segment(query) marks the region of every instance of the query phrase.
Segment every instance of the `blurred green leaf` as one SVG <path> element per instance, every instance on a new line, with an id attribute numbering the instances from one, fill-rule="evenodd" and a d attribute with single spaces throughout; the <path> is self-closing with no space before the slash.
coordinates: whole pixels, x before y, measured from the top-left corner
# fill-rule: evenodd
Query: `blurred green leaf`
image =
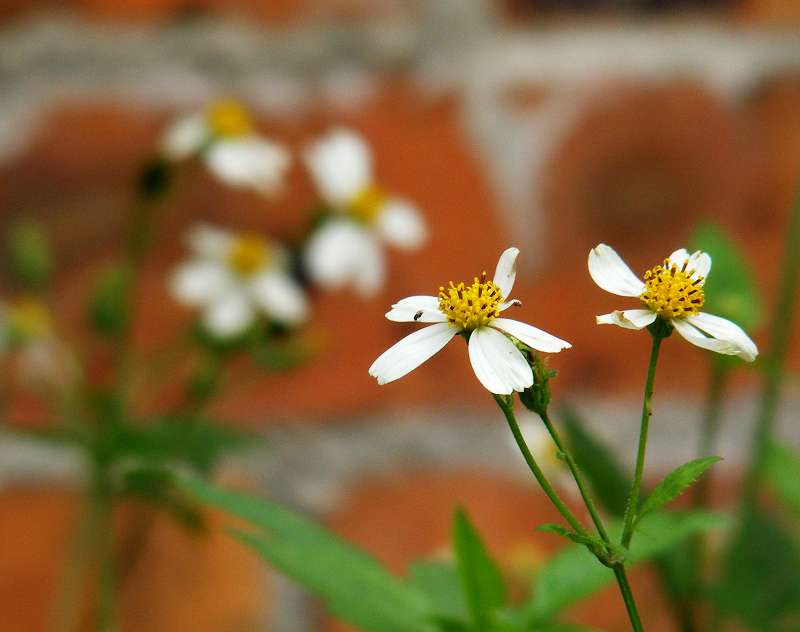
<path id="1" fill-rule="evenodd" d="M 531 597 L 522 607 L 518 614 L 525 623 L 531 625 L 548 621 L 564 609 L 587 597 L 614 579 L 613 571 L 597 561 L 593 555 L 582 545 L 574 545 L 564 549 L 548 561 L 537 576 Z M 692 535 L 724 526 L 728 521 L 723 515 L 697 511 L 684 513 L 661 512 L 648 515 L 640 525 L 641 536 L 633 541 L 627 556 L 628 563 L 636 563 L 655 557 L 668 551 Z M 618 538 L 622 526 L 618 522 L 609 528 L 613 540 Z"/>
<path id="2" fill-rule="evenodd" d="M 762 303 L 751 269 L 738 247 L 720 227 L 708 221 L 698 226 L 690 240 L 691 248 L 709 253 L 712 259 L 712 268 L 705 284 L 705 302 L 704 311 L 730 319 L 749 332 L 760 324 L 763 312 Z"/>
<path id="3" fill-rule="evenodd" d="M 568 445 L 579 468 L 587 477 L 594 496 L 608 512 L 619 517 L 624 516 L 626 500 L 632 483 L 608 447 L 603 444 L 592 435 L 584 422 L 573 408 L 565 406 L 560 410 L 566 432 Z"/>
<path id="4" fill-rule="evenodd" d="M 503 605 L 506 595 L 506 590 L 500 570 L 489 556 L 482 540 L 463 509 L 459 508 L 455 511 L 452 533 L 453 545 L 457 560 L 459 573 L 475 627 L 479 630 L 487 630 L 492 619 L 493 610 Z"/>
<path id="5" fill-rule="evenodd" d="M 722 458 L 717 456 L 710 456 L 696 459 L 680 466 L 668 474 L 652 491 L 647 497 L 636 517 L 637 522 L 649 513 L 659 509 L 679 496 L 690 486 L 710 467 Z"/>
<path id="6" fill-rule="evenodd" d="M 11 272 L 16 280 L 25 287 L 32 289 L 40 289 L 45 286 L 49 279 L 52 271 L 52 257 L 50 245 L 43 228 L 39 222 L 29 219 L 19 221 L 12 226 L 7 237 L 8 261 Z"/>
<path id="7" fill-rule="evenodd" d="M 765 476 L 784 504 L 798 515 L 800 515 L 800 454 L 774 441 L 770 446 L 765 466 Z"/>
<path id="8" fill-rule="evenodd" d="M 102 273 L 95 286 L 89 304 L 89 320 L 94 331 L 102 335 L 110 337 L 117 337 L 123 334 L 128 327 L 130 310 L 129 293 L 132 276 L 130 268 L 123 264 L 115 264 L 110 266 Z"/>
<path id="9" fill-rule="evenodd" d="M 722 578 L 714 593 L 715 603 L 722 612 L 735 616 L 752 628 L 764 632 L 796 632 L 800 614 L 800 554 L 792 538 L 774 517 L 762 508 L 750 513 L 742 522 L 727 553 Z"/>
<path id="10" fill-rule="evenodd" d="M 323 599 L 336 616 L 368 632 L 433 632 L 437 629 L 430 621 L 431 614 L 426 597 L 415 587 L 405 584 L 382 568 L 374 559 L 308 519 L 273 502 L 222 489 L 196 479 L 181 478 L 180 485 L 189 493 L 202 501 L 247 521 L 259 528 L 261 532 L 235 531 L 235 536 L 257 552 L 274 566 Z"/>
<path id="11" fill-rule="evenodd" d="M 453 564 L 440 562 L 422 561 L 411 564 L 408 575 L 409 583 L 427 597 L 430 604 L 433 619 L 439 624 L 461 625 L 465 629 L 469 627 L 470 614 L 468 605 L 463 591 L 460 577 L 457 569 Z"/>

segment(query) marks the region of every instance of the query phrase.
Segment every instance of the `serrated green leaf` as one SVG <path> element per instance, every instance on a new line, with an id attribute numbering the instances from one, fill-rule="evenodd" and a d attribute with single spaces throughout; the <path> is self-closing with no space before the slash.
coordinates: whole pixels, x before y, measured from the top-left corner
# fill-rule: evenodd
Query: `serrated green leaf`
<path id="1" fill-rule="evenodd" d="M 466 513 L 462 508 L 455 512 L 452 532 L 453 544 L 457 559 L 457 565 L 463 588 L 472 616 L 473 621 L 478 630 L 487 630 L 493 615 L 493 610 L 505 604 L 506 590 L 502 576 L 497 566 L 489 556 L 482 539 L 469 520 Z"/>
<path id="2" fill-rule="evenodd" d="M 546 523 L 538 526 L 537 530 L 544 532 L 549 532 L 558 534 L 578 544 L 594 547 L 600 550 L 605 546 L 602 540 L 596 537 L 582 535 L 555 523 Z"/>
<path id="3" fill-rule="evenodd" d="M 305 517 L 265 499 L 254 498 L 241 493 L 224 490 L 198 479 L 180 478 L 179 485 L 196 498 L 251 523 L 263 531 L 259 532 L 237 531 L 235 535 L 277 568 L 324 600 L 335 615 L 367 632 L 432 632 L 436 629 L 430 621 L 431 614 L 426 597 L 417 589 L 392 576 L 371 557 Z"/>
<path id="4" fill-rule="evenodd" d="M 676 498 L 692 484 L 710 467 L 722 458 L 717 456 L 710 456 L 696 459 L 680 466 L 668 474 L 652 491 L 646 499 L 637 515 L 637 522 L 647 514 L 659 509 Z"/>
<path id="5" fill-rule="evenodd" d="M 451 624 L 459 623 L 466 626 L 470 619 L 470 615 L 465 596 L 462 590 L 460 577 L 457 569 L 453 564 L 433 561 L 422 561 L 411 564 L 408 574 L 408 582 L 426 596 L 433 617 L 439 625 L 445 621 Z"/>
<path id="6" fill-rule="evenodd" d="M 692 248 L 706 252 L 711 256 L 713 265 L 704 286 L 705 292 L 705 303 L 704 310 L 732 320 L 747 330 L 757 327 L 762 317 L 762 303 L 758 293 L 753 273 L 737 246 L 723 230 L 715 224 L 708 222 L 697 227 L 690 241 Z"/>
<path id="7" fill-rule="evenodd" d="M 800 516 L 800 455 L 789 448 L 775 442 L 770 445 L 765 466 L 765 475 L 770 484 L 777 493 L 784 505 Z"/>
<path id="8" fill-rule="evenodd" d="M 593 555 L 582 545 L 571 545 L 555 555 L 538 573 L 531 596 L 517 615 L 528 625 L 547 622 L 564 609 L 587 597 L 614 579 L 613 571 L 597 561 Z M 659 512 L 648 515 L 640 524 L 640 537 L 633 541 L 626 560 L 631 564 L 651 559 L 672 549 L 691 535 L 721 527 L 728 522 L 721 514 L 699 512 L 675 513 Z M 608 526 L 613 539 L 618 539 L 622 527 L 618 522 Z"/>
<path id="9" fill-rule="evenodd" d="M 631 486 L 631 481 L 607 446 L 604 445 L 589 432 L 587 425 L 571 407 L 563 407 L 561 413 L 567 436 L 567 443 L 578 466 L 587 478 L 595 498 L 609 513 L 619 517 L 624 516 L 626 500 Z"/>

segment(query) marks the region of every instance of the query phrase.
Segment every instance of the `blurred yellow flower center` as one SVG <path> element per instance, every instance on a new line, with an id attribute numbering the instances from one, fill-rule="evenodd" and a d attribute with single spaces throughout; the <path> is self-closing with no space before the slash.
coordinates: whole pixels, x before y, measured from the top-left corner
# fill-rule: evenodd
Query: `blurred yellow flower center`
<path id="1" fill-rule="evenodd" d="M 223 100 L 213 104 L 208 108 L 206 116 L 208 125 L 214 135 L 224 137 L 238 137 L 243 136 L 251 132 L 252 128 L 252 120 L 249 113 L 246 109 L 236 102 L 231 100 Z"/>
<path id="2" fill-rule="evenodd" d="M 42 338 L 50 333 L 53 325 L 52 316 L 48 308 L 40 301 L 31 297 L 25 297 L 15 301 L 9 308 L 9 325 L 15 334 L 25 338 Z"/>
<path id="3" fill-rule="evenodd" d="M 351 216 L 358 221 L 365 223 L 371 223 L 376 217 L 385 203 L 386 199 L 386 194 L 382 189 L 376 186 L 368 186 L 360 191 L 349 203 L 347 209 Z"/>
<path id="4" fill-rule="evenodd" d="M 702 285 L 703 277 L 691 278 L 695 271 L 691 269 L 687 270 L 687 261 L 680 268 L 665 258 L 664 262 L 645 272 L 644 279 L 646 287 L 640 298 L 647 307 L 664 319 L 685 318 L 690 315 L 697 314 L 704 303 L 704 291 Z"/>
<path id="5" fill-rule="evenodd" d="M 475 277 L 472 284 L 466 285 L 462 282 L 456 285 L 451 281 L 448 287 L 440 287 L 438 295 L 440 311 L 446 315 L 450 325 L 470 331 L 486 325 L 499 315 L 499 309 L 504 300 L 501 292 L 494 282 L 486 280 L 486 272 L 482 272 L 481 278 Z"/>
<path id="6" fill-rule="evenodd" d="M 266 240 L 260 236 L 253 234 L 242 234 L 236 238 L 232 245 L 228 254 L 228 264 L 233 271 L 240 276 L 246 277 L 251 276 L 263 269 L 268 262 L 270 255 L 270 247 Z"/>

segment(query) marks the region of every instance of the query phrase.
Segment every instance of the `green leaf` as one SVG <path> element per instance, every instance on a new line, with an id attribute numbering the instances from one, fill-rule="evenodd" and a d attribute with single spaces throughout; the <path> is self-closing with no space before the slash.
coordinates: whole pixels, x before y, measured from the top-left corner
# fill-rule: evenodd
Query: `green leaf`
<path id="1" fill-rule="evenodd" d="M 692 484 L 710 467 L 722 458 L 717 456 L 710 456 L 696 459 L 680 466 L 668 474 L 651 492 L 643 504 L 636 518 L 637 522 L 647 514 L 659 509 L 679 496 Z"/>
<path id="2" fill-rule="evenodd" d="M 765 632 L 795 632 L 800 615 L 800 554 L 792 538 L 774 517 L 763 509 L 757 509 L 743 520 L 727 553 L 721 582 L 714 592 L 715 603 L 721 611 L 737 617 L 753 629 Z"/>
<path id="3" fill-rule="evenodd" d="M 619 517 L 624 515 L 627 496 L 631 486 L 630 480 L 610 450 L 590 433 L 585 422 L 581 419 L 573 408 L 564 406 L 561 411 L 563 421 L 567 436 L 567 442 L 574 458 L 580 469 L 586 476 L 596 499 L 609 513 Z"/>
<path id="4" fill-rule="evenodd" d="M 415 587 L 405 584 L 390 574 L 371 557 L 299 514 L 288 510 L 273 502 L 222 489 L 197 479 L 181 478 L 178 484 L 196 498 L 253 524 L 263 532 L 235 532 L 236 537 L 252 548 L 274 566 L 324 600 L 335 615 L 367 632 L 433 632 L 437 630 L 430 621 L 431 614 L 426 597 Z"/>
<path id="5" fill-rule="evenodd" d="M 546 523 L 538 526 L 537 530 L 544 532 L 549 532 L 558 534 L 576 543 L 596 548 L 601 551 L 604 547 L 604 544 L 602 540 L 596 537 L 586 536 L 577 533 L 558 524 L 552 523 Z"/>
<path id="6" fill-rule="evenodd" d="M 773 441 L 769 448 L 765 468 L 765 476 L 784 504 L 796 514 L 800 516 L 800 455 L 789 448 Z"/>
<path id="7" fill-rule="evenodd" d="M 129 267 L 123 264 L 117 264 L 109 267 L 103 272 L 97 282 L 92 294 L 89 305 L 89 320 L 94 331 L 105 336 L 114 337 L 120 336 L 128 327 L 130 307 L 129 302 L 129 292 L 131 280 L 131 271 Z"/>
<path id="8" fill-rule="evenodd" d="M 440 624 L 444 622 L 466 626 L 470 619 L 470 614 L 466 599 L 464 595 L 458 570 L 450 563 L 428 561 L 414 562 L 409 568 L 408 579 L 409 583 L 427 597 L 433 617 Z"/>
<path id="9" fill-rule="evenodd" d="M 505 601 L 506 591 L 502 576 L 497 566 L 487 553 L 485 546 L 479 535 L 469 520 L 465 511 L 459 508 L 454 515 L 452 538 L 462 584 L 472 615 L 473 622 L 478 630 L 487 630 L 493 616 L 493 610 L 503 605 Z"/>
<path id="10" fill-rule="evenodd" d="M 753 274 L 739 248 L 719 226 L 709 222 L 698 225 L 690 242 L 692 248 L 706 252 L 711 256 L 713 265 L 704 286 L 705 294 L 705 311 L 733 320 L 747 331 L 757 327 L 761 320 L 763 309 Z"/>
<path id="11" fill-rule="evenodd" d="M 13 225 L 8 235 L 7 248 L 10 270 L 17 281 L 25 287 L 31 289 L 40 289 L 45 286 L 52 272 L 52 257 L 49 243 L 41 223 L 28 219 L 19 221 Z"/>
<path id="12" fill-rule="evenodd" d="M 546 622 L 569 606 L 587 597 L 614 579 L 613 571 L 602 564 L 582 545 L 574 545 L 564 549 L 550 559 L 537 576 L 531 597 L 521 608 L 519 615 L 526 624 L 531 625 Z M 662 512 L 650 514 L 640 525 L 641 536 L 634 540 L 626 558 L 631 563 L 636 563 L 653 558 L 668 551 L 693 534 L 718 528 L 726 524 L 727 520 L 721 515 L 698 511 L 683 513 Z M 618 523 L 608 526 L 613 539 L 618 539 L 622 526 Z"/>

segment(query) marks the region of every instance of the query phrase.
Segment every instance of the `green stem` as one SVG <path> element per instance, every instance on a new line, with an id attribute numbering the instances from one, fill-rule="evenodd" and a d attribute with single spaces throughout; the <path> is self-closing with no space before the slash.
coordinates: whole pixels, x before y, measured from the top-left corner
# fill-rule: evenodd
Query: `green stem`
<path id="1" fill-rule="evenodd" d="M 646 450 L 650 418 L 652 414 L 652 400 L 655 372 L 661 343 L 663 336 L 658 333 L 652 333 L 652 345 L 644 393 L 640 429 L 638 450 L 633 482 L 629 495 L 624 520 L 624 527 L 621 542 L 624 547 L 628 547 L 633 534 L 633 527 L 638 508 Z"/>
<path id="2" fill-rule="evenodd" d="M 613 568 L 616 579 L 627 610 L 632 627 L 634 632 L 645 632 L 643 628 L 623 564 L 619 564 Z"/>
<path id="3" fill-rule="evenodd" d="M 559 512 L 570 525 L 575 532 L 583 536 L 589 535 L 571 511 L 563 503 L 555 490 L 549 482 L 535 460 L 527 445 L 520 429 L 513 410 L 513 399 L 494 394 L 494 399 L 503 412 L 516 442 L 529 468 L 545 493 Z"/>
<path id="4" fill-rule="evenodd" d="M 104 462 L 99 461 L 94 464 L 92 476 L 92 494 L 94 530 L 96 537 L 97 556 L 99 567 L 97 586 L 97 605 L 94 621 L 94 629 L 98 632 L 112 632 L 117 629 L 116 567 L 114 550 L 113 509 L 113 492 L 108 468 Z"/>

